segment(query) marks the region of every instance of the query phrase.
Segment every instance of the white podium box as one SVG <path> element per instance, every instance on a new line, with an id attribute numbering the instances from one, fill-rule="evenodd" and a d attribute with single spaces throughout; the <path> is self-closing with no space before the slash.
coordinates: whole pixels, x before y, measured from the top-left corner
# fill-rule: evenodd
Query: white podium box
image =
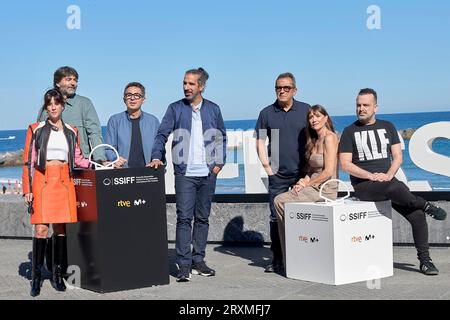
<path id="1" fill-rule="evenodd" d="M 377 202 L 347 201 L 319 203 L 286 203 L 285 208 L 286 248 L 286 276 L 290 278 L 314 282 L 336 285 L 383 278 L 393 276 L 392 214 L 390 201 Z"/>

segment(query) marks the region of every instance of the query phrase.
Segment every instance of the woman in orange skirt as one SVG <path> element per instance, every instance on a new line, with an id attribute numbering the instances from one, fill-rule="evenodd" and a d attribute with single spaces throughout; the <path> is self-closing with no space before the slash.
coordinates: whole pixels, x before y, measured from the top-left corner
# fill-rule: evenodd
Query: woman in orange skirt
<path id="1" fill-rule="evenodd" d="M 43 264 L 49 225 L 51 223 L 55 235 L 53 244 L 54 260 L 52 285 L 59 291 L 65 291 L 66 288 L 62 279 L 62 270 L 65 229 L 65 223 L 72 223 L 77 221 L 77 212 L 75 190 L 72 175 L 72 171 L 75 166 L 86 168 L 90 166 L 89 161 L 83 157 L 79 147 L 78 134 L 76 128 L 62 121 L 61 116 L 64 106 L 64 97 L 58 89 L 51 89 L 45 93 L 43 109 L 47 111 L 48 117 L 47 121 L 34 123 L 28 127 L 24 150 L 24 161 L 22 181 L 24 197 L 28 205 L 28 210 L 31 215 L 31 224 L 35 225 L 35 235 L 33 239 L 31 296 L 39 296 L 42 281 L 41 270 Z"/>

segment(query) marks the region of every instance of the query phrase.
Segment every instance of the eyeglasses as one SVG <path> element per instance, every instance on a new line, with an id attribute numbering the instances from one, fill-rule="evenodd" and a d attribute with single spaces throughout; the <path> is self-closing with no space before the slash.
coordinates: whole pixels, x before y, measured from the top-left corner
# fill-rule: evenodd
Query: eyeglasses
<path id="1" fill-rule="evenodd" d="M 124 98 L 128 100 L 133 99 L 138 100 L 144 97 L 144 96 L 138 93 L 126 93 L 125 95 L 124 93 Z"/>
<path id="2" fill-rule="evenodd" d="M 275 86 L 275 90 L 278 91 L 284 90 L 282 91 L 287 92 L 288 92 L 293 89 L 295 89 L 295 87 L 287 86 Z"/>

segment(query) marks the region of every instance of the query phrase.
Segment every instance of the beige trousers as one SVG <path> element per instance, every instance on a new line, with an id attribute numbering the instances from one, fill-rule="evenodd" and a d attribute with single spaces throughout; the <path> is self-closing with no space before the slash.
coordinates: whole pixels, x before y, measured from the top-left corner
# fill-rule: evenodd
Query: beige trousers
<path id="1" fill-rule="evenodd" d="M 285 231 L 285 203 L 304 202 L 319 202 L 324 200 L 319 196 L 319 188 L 309 186 L 301 189 L 298 193 L 295 193 L 293 189 L 287 192 L 280 194 L 274 198 L 274 203 L 277 214 L 277 217 L 280 241 L 281 246 L 283 253 L 283 262 L 286 266 Z M 335 200 L 337 196 L 337 186 L 326 185 L 322 191 L 323 196 L 327 197 L 328 199 Z"/>

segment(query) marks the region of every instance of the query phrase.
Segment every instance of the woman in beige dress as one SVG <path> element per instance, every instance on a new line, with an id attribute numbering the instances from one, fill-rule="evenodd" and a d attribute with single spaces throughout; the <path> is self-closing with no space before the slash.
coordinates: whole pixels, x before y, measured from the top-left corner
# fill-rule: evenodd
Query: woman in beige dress
<path id="1" fill-rule="evenodd" d="M 284 266 L 286 261 L 285 250 L 285 226 L 284 222 L 285 210 L 285 203 L 294 202 L 314 202 L 323 201 L 319 195 L 319 191 L 323 183 L 330 179 L 337 177 L 337 158 L 338 138 L 335 132 L 332 121 L 324 107 L 319 105 L 313 105 L 308 113 L 308 118 L 306 130 L 306 136 L 307 140 L 305 149 L 306 169 L 307 175 L 298 181 L 290 191 L 281 194 L 276 197 L 274 201 L 277 214 L 279 232 L 281 244 L 283 252 Z M 337 196 L 338 186 L 336 182 L 330 182 L 322 189 L 322 195 L 333 201 Z"/>

